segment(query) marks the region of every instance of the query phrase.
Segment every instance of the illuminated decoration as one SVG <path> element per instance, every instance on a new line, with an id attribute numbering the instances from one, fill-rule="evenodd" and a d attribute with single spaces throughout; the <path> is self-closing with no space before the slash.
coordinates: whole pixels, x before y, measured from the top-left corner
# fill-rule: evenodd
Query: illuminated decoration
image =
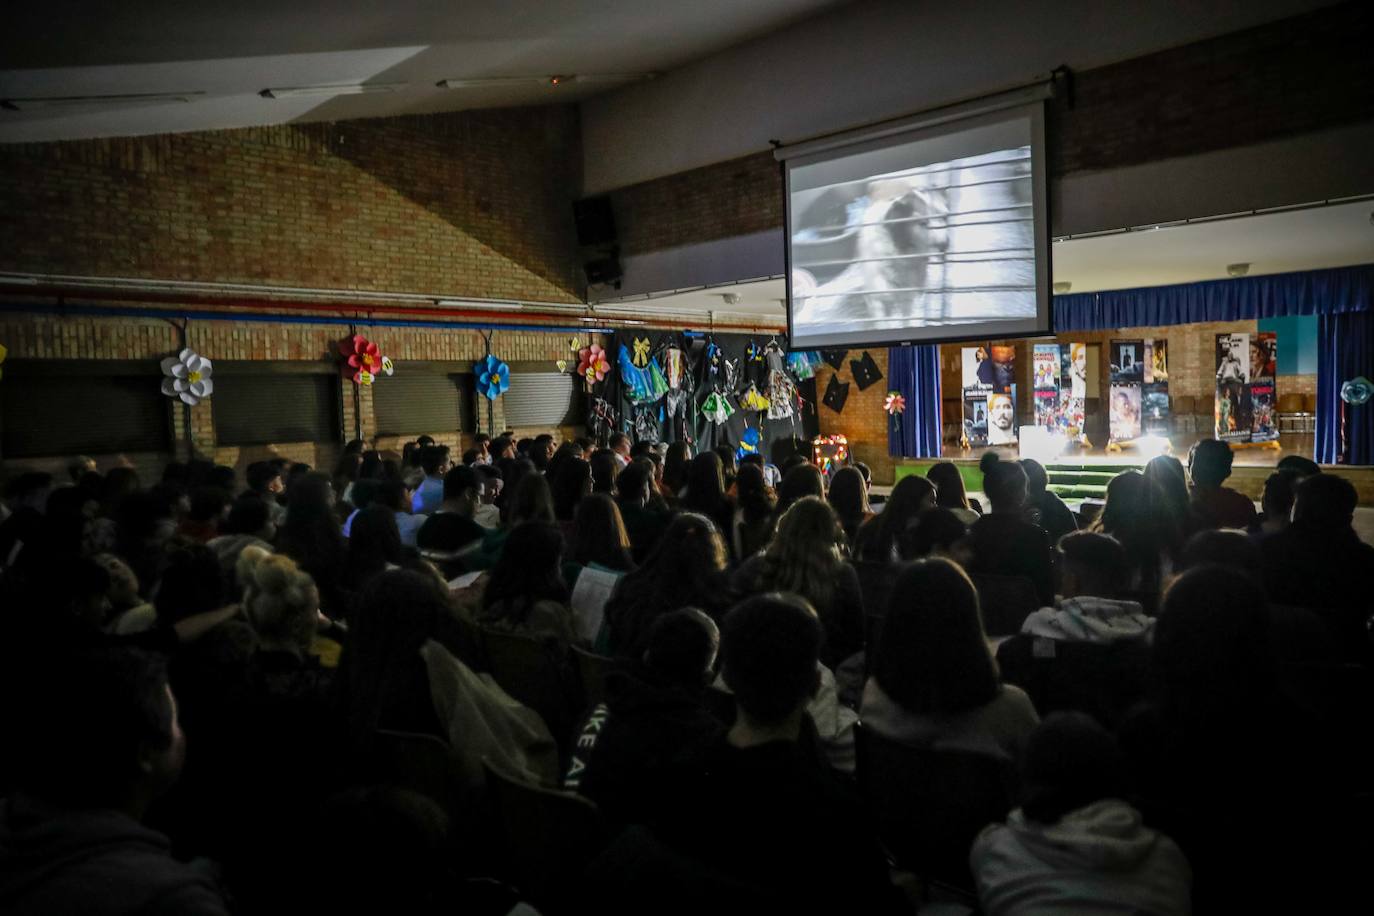
<path id="1" fill-rule="evenodd" d="M 1342 384 L 1340 391 L 1340 397 L 1345 403 L 1357 406 L 1364 404 L 1374 395 L 1374 383 L 1364 377 L 1358 377 Z"/>
<path id="2" fill-rule="evenodd" d="M 758 428 L 752 427 L 747 427 L 741 436 L 740 445 L 737 451 L 737 457 L 741 458 L 751 454 L 758 454 L 762 436 Z"/>
<path id="3" fill-rule="evenodd" d="M 849 454 L 847 437 L 841 434 L 825 436 L 819 436 L 812 440 L 813 450 L 813 463 L 828 476 L 832 475 L 835 470 L 847 464 Z"/>
<path id="4" fill-rule="evenodd" d="M 896 415 L 904 413 L 906 404 L 904 396 L 896 391 L 889 391 L 885 398 L 884 407 L 886 411 L 889 415 Z"/>
<path id="5" fill-rule="evenodd" d="M 394 366 L 389 358 L 382 354 L 377 344 L 369 340 L 360 333 L 340 343 L 339 350 L 345 360 L 344 371 L 356 384 L 371 385 L 379 374 L 392 375 L 394 371 Z"/>
<path id="6" fill-rule="evenodd" d="M 610 364 L 602 347 L 593 344 L 578 350 L 579 362 L 576 372 L 586 378 L 588 386 L 603 380 L 610 371 Z"/>
<path id="7" fill-rule="evenodd" d="M 510 374 L 509 365 L 489 353 L 484 359 L 474 364 L 474 372 L 476 376 L 476 388 L 479 394 L 492 401 L 508 390 L 510 383 Z"/>
<path id="8" fill-rule="evenodd" d="M 160 363 L 164 376 L 161 385 L 162 394 L 176 398 L 191 406 L 197 405 L 201 400 L 209 397 L 213 391 L 212 362 L 189 348 L 184 348 L 177 356 L 164 358 Z"/>
<path id="9" fill-rule="evenodd" d="M 2 367 L 7 355 L 7 349 L 4 345 L 0 344 L 0 378 L 3 378 L 3 369 Z"/>

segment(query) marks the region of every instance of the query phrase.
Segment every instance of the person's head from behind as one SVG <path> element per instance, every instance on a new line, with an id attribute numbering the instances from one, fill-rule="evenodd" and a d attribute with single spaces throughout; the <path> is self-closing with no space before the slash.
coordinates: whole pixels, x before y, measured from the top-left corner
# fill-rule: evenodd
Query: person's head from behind
<path id="1" fill-rule="evenodd" d="M 1048 475 L 1044 466 L 1038 461 L 1032 458 L 1023 458 L 1019 463 L 1027 478 L 1027 496 L 1031 499 L 1037 499 L 1045 494 L 1048 484 Z"/>
<path id="2" fill-rule="evenodd" d="M 1114 736 L 1087 714 L 1080 712 L 1057 712 L 1044 719 L 1029 736 L 1021 761 L 1021 808 L 1028 820 L 1045 825 L 1057 824 L 1065 815 L 1106 799 L 1121 799 L 1126 793 L 1125 760 Z"/>
<path id="3" fill-rule="evenodd" d="M 743 725 L 758 728 L 775 728 L 798 725 L 802 714 L 820 687 L 818 661 L 823 632 L 814 611 L 803 599 L 780 593 L 769 593 L 751 598 L 732 609 L 727 615 L 721 628 L 721 658 L 722 676 L 734 695 Z"/>
<path id="4" fill-rule="evenodd" d="M 569 455 L 550 469 L 555 515 L 559 520 L 568 521 L 573 519 L 577 506 L 583 498 L 593 492 L 593 478 L 591 464 L 582 458 Z"/>
<path id="5" fill-rule="evenodd" d="M 923 512 L 935 507 L 937 489 L 929 479 L 909 474 L 900 479 L 893 488 L 881 512 L 864 526 L 859 537 L 860 559 L 879 562 L 887 562 L 905 555 L 901 552 L 909 547 L 908 535 L 911 527 Z"/>
<path id="6" fill-rule="evenodd" d="M 1209 439 L 1200 441 L 1193 446 L 1189 454 L 1189 470 L 1194 486 L 1205 489 L 1218 488 L 1231 474 L 1234 455 L 1229 444 L 1221 440 Z"/>
<path id="7" fill-rule="evenodd" d="M 1069 533 L 1059 540 L 1057 549 L 1059 558 L 1060 592 L 1064 598 L 1091 597 L 1114 599 L 1129 580 L 1130 569 L 1126 554 L 1120 543 L 1110 536 L 1096 532 L 1078 531 Z"/>
<path id="8" fill-rule="evenodd" d="M 819 468 L 808 462 L 804 461 L 785 472 L 777 490 L 778 511 L 783 512 L 795 502 L 808 496 L 824 499 L 827 494 L 823 475 Z"/>
<path id="9" fill-rule="evenodd" d="M 1262 575 L 1262 552 L 1257 542 L 1242 531 L 1230 529 L 1209 529 L 1194 534 L 1185 544 L 1181 552 L 1178 567 L 1180 572 L 1206 565 L 1217 565 L 1246 572 L 1256 576 Z"/>
<path id="10" fill-rule="evenodd" d="M 931 465 L 926 474 L 926 478 L 936 489 L 935 503 L 939 506 L 952 509 L 970 509 L 963 479 L 956 465 L 951 462 L 945 461 Z"/>
<path id="11" fill-rule="evenodd" d="M 315 635 L 320 603 L 318 590 L 312 578 L 304 572 L 288 557 L 249 545 L 240 554 L 236 566 L 237 580 L 243 589 L 242 604 L 246 615 L 264 648 L 290 652 L 302 658 L 309 650 Z"/>
<path id="12" fill-rule="evenodd" d="M 550 524 L 528 522 L 516 526 L 509 534 L 500 558 L 492 571 L 483 595 L 483 609 L 493 610 L 517 623 L 523 621 L 535 603 L 542 600 L 566 603 L 568 595 L 561 569 L 565 541 L 558 528 Z"/>
<path id="13" fill-rule="evenodd" d="M 750 452 L 739 459 L 739 465 L 741 469 L 747 466 L 755 466 L 761 470 L 767 465 L 764 456 L 758 452 Z"/>
<path id="14" fill-rule="evenodd" d="M 153 654 L 121 648 L 82 650 L 68 654 L 29 659 L 22 703 L 11 697 L 15 741 L 7 749 L 17 787 L 61 807 L 81 809 L 117 809 L 140 819 L 150 802 L 173 784 L 180 772 L 186 749 L 162 657 Z"/>
<path id="15" fill-rule="evenodd" d="M 352 521 L 348 543 L 349 566 L 354 573 L 378 572 L 388 564 L 400 564 L 406 557 L 394 511 L 384 505 L 373 505 L 358 512 Z"/>
<path id="16" fill-rule="evenodd" d="M 749 521 L 756 521 L 770 513 L 773 508 L 773 499 L 765 480 L 762 466 L 754 463 L 741 464 L 736 483 L 736 496 L 737 502 Z"/>
<path id="17" fill-rule="evenodd" d="M 1291 519 L 1296 487 L 1303 478 L 1294 471 L 1276 471 L 1267 478 L 1264 485 L 1261 502 L 1266 522 L 1282 527 Z"/>
<path id="18" fill-rule="evenodd" d="M 902 557 L 912 560 L 929 557 L 942 557 L 965 565 L 970 558 L 964 543 L 968 532 L 966 524 L 950 509 L 938 506 L 923 510 L 916 517 L 915 521 L 907 528 L 903 544 L 899 544 L 899 552 Z"/>
<path id="19" fill-rule="evenodd" d="M 520 477 L 511 501 L 508 522 L 513 526 L 526 522 L 543 522 L 552 523 L 556 521 L 552 492 L 546 478 L 531 468 L 529 472 Z"/>
<path id="20" fill-rule="evenodd" d="M 722 464 L 719 455 L 712 451 L 704 451 L 692 459 L 688 467 L 684 503 L 688 507 L 698 510 L 711 511 L 724 497 L 725 490 Z"/>
<path id="21" fill-rule="evenodd" d="M 862 475 L 856 467 L 843 467 L 836 471 L 831 480 L 827 498 L 836 513 L 843 522 L 852 524 L 862 519 L 869 511 L 867 487 Z"/>
<path id="22" fill-rule="evenodd" d="M 620 462 L 617 453 L 608 449 L 602 449 L 593 453 L 588 462 L 590 466 L 593 483 L 593 492 L 610 494 L 615 492 L 615 481 L 621 469 Z"/>
<path id="23" fill-rule="evenodd" d="M 419 461 L 421 467 L 428 478 L 442 478 L 450 466 L 450 450 L 448 446 L 430 444 L 421 447 Z"/>
<path id="24" fill-rule="evenodd" d="M 1349 531 L 1358 503 L 1358 495 L 1353 485 L 1343 477 L 1322 473 L 1304 479 L 1295 489 L 1295 500 L 1293 510 L 1293 520 L 1304 526 L 1329 531 Z"/>
<path id="25" fill-rule="evenodd" d="M 451 467 L 444 477 L 443 488 L 443 503 L 445 510 L 470 517 L 474 514 L 481 502 L 482 485 L 480 476 L 474 468 L 465 465 Z"/>
<path id="26" fill-rule="evenodd" d="M 293 514 L 304 510 L 311 514 L 322 512 L 330 515 L 336 499 L 336 494 L 329 476 L 321 472 L 308 471 L 292 477 L 287 489 L 288 522 Z"/>
<path id="27" fill-rule="evenodd" d="M 1273 693 L 1277 667 L 1271 642 L 1268 606 L 1263 588 L 1253 573 L 1216 565 L 1203 565 L 1184 572 L 1168 588 L 1155 629 L 1151 663 L 1166 714 L 1205 730 L 1241 725 L 1242 713 L 1265 710 Z"/>
<path id="28" fill-rule="evenodd" d="M 624 505 L 635 507 L 641 507 L 648 503 L 651 497 L 652 482 L 654 477 L 654 467 L 651 461 L 644 459 L 634 459 L 618 474 L 615 482 L 617 500 Z"/>
<path id="29" fill-rule="evenodd" d="M 1276 471 L 1294 472 L 1299 478 L 1305 478 L 1322 473 L 1320 466 L 1312 460 L 1300 455 L 1287 455 L 1276 464 Z"/>
<path id="30" fill-rule="evenodd" d="M 863 479 L 866 489 L 871 488 L 872 482 L 872 473 L 870 468 L 865 462 L 857 461 L 852 465 L 860 474 Z"/>
<path id="31" fill-rule="evenodd" d="M 834 510 L 825 500 L 809 495 L 793 503 L 779 518 L 776 533 L 767 549 L 767 554 L 777 565 L 790 568 L 804 567 L 818 572 L 823 570 L 827 577 L 834 574 L 835 565 L 841 560 L 841 545 L 844 539 L 843 531 Z"/>
<path id="32" fill-rule="evenodd" d="M 480 503 L 484 505 L 494 505 L 504 489 L 504 477 L 501 468 L 491 464 L 481 464 L 476 467 L 480 489 Z"/>
<path id="33" fill-rule="evenodd" d="M 735 449 L 728 445 L 717 445 L 713 451 L 719 457 L 727 489 L 733 482 L 738 470 L 738 461 Z"/>
<path id="34" fill-rule="evenodd" d="M 413 504 L 413 492 L 401 478 L 381 480 L 376 483 L 376 488 L 369 508 L 374 507 L 381 507 L 393 512 L 407 513 L 411 512 Z"/>
<path id="35" fill-rule="evenodd" d="M 499 437 L 492 440 L 489 447 L 489 451 L 493 461 L 501 459 L 512 459 L 516 457 L 516 450 L 514 440 L 504 437 Z"/>
<path id="36" fill-rule="evenodd" d="M 645 667 L 652 677 L 662 685 L 697 690 L 709 684 L 713 676 L 713 668 L 720 645 L 720 632 L 715 622 L 701 610 L 690 606 L 659 615 L 650 626 L 643 661 Z"/>
<path id="37" fill-rule="evenodd" d="M 668 525 L 641 571 L 656 580 L 661 591 L 672 592 L 684 589 L 695 591 L 710 588 L 726 567 L 728 556 L 723 538 L 714 524 L 704 516 L 692 513 L 681 513 Z"/>
<path id="38" fill-rule="evenodd" d="M 229 505 L 229 491 L 213 486 L 200 486 L 192 489 L 189 495 L 190 503 L 188 519 L 193 522 L 206 524 L 220 522 Z"/>
<path id="39" fill-rule="evenodd" d="M 1159 455 L 1147 462 L 1143 472 L 1145 478 L 1158 486 L 1170 504 L 1179 512 L 1186 512 L 1189 500 L 1186 470 L 1180 460 L 1171 455 Z"/>
<path id="40" fill-rule="evenodd" d="M 630 437 L 623 432 L 615 432 L 610 435 L 607 441 L 608 450 L 624 458 L 629 458 L 631 447 Z"/>
<path id="41" fill-rule="evenodd" d="M 632 568 L 631 545 L 619 507 L 609 495 L 604 493 L 593 493 L 579 502 L 575 514 L 572 540 L 567 556 L 572 562 L 585 566 L 595 563 L 614 570 L 628 571 Z"/>
<path id="42" fill-rule="evenodd" d="M 94 459 L 85 455 L 77 455 L 68 461 L 66 468 L 69 477 L 72 483 L 78 483 L 85 474 L 98 470 Z"/>
<path id="43" fill-rule="evenodd" d="M 983 629 L 977 591 L 962 568 L 942 558 L 917 561 L 903 571 L 894 585 L 890 607 L 879 632 L 872 674 L 884 692 L 902 708 L 917 714 L 951 715 L 977 708 L 995 699 L 1000 689 L 997 670 Z"/>
<path id="44" fill-rule="evenodd" d="M 271 507 L 263 500 L 254 495 L 247 495 L 236 499 L 231 506 L 227 517 L 220 530 L 224 535 L 241 535 L 254 537 L 267 542 L 272 542 L 277 528 L 271 520 Z"/>
<path id="45" fill-rule="evenodd" d="M 1027 474 L 1018 462 L 998 462 L 986 473 L 984 481 L 984 491 L 990 500 L 994 513 L 1015 513 L 1020 511 L 1025 504 L 1027 497 Z"/>
<path id="46" fill-rule="evenodd" d="M 687 484 L 687 470 L 691 457 L 691 447 L 685 440 L 677 440 L 668 445 L 662 475 L 663 482 L 674 492 L 680 491 Z"/>
<path id="47" fill-rule="evenodd" d="M 165 570 L 156 591 L 154 604 L 159 622 L 165 625 L 173 624 L 186 618 L 218 609 L 224 605 L 227 594 L 223 571 L 214 552 L 204 545 L 175 537 L 166 544 Z"/>

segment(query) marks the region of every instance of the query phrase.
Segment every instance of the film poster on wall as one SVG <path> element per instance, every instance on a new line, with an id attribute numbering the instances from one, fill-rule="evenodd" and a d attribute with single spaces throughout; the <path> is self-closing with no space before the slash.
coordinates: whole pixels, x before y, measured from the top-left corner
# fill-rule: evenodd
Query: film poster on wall
<path id="1" fill-rule="evenodd" d="M 1166 339 L 1145 340 L 1144 350 L 1143 381 L 1141 399 L 1141 418 L 1142 434 L 1147 435 L 1168 437 L 1170 433 L 1170 406 L 1168 382 L 1168 347 Z"/>
<path id="2" fill-rule="evenodd" d="M 1276 415 L 1276 383 L 1277 337 L 1274 332 L 1255 333 L 1224 333 L 1216 335 L 1216 364 L 1215 437 L 1225 441 L 1239 443 L 1272 441 L 1278 438 Z"/>
<path id="3" fill-rule="evenodd" d="M 1147 345 L 1145 340 L 1114 340 L 1110 344 L 1109 434 L 1113 443 L 1138 439 L 1142 434 L 1142 399 L 1147 363 L 1146 353 Z"/>
<path id="4" fill-rule="evenodd" d="M 968 447 L 1011 444 L 1017 443 L 1017 432 L 1015 376 L 1015 347 L 1008 345 L 982 345 L 962 348 L 963 438 Z"/>
<path id="5" fill-rule="evenodd" d="M 1086 350 L 1084 344 L 1035 344 L 1033 351 L 1033 372 L 1035 424 L 1053 433 L 1061 434 L 1070 439 L 1081 438 L 1083 425 L 1086 360 Z"/>

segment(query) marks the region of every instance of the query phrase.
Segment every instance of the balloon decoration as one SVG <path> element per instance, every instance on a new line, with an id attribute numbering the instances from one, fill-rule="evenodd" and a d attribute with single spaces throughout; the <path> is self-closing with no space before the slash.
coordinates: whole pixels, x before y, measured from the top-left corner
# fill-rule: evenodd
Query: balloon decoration
<path id="1" fill-rule="evenodd" d="M 212 362 L 189 348 L 184 348 L 177 355 L 164 358 L 160 363 L 164 376 L 161 385 L 162 394 L 176 398 L 191 406 L 199 404 L 201 400 L 209 397 L 213 393 Z"/>
<path id="2" fill-rule="evenodd" d="M 602 347 L 594 343 L 578 350 L 579 362 L 577 369 L 578 374 L 584 376 L 589 388 L 594 384 L 603 380 L 610 371 L 610 364 Z"/>
<path id="3" fill-rule="evenodd" d="M 378 345 L 360 334 L 356 334 L 340 343 L 339 350 L 345 361 L 343 369 L 345 375 L 349 375 L 355 384 L 371 385 L 380 374 L 393 375 L 394 366 L 389 358 L 382 354 Z"/>
<path id="4" fill-rule="evenodd" d="M 474 373 L 476 377 L 476 389 L 479 394 L 492 401 L 508 391 L 510 384 L 510 373 L 509 366 L 492 354 L 488 354 L 485 358 L 474 364 Z"/>

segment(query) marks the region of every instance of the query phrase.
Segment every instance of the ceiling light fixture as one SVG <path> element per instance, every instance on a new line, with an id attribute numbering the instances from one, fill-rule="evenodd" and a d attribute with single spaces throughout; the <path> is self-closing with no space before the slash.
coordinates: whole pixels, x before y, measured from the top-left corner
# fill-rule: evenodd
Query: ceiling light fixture
<path id="1" fill-rule="evenodd" d="M 373 84 L 322 85 L 318 86 L 278 88 L 270 88 L 259 91 L 259 95 L 265 98 L 278 99 L 302 97 L 326 97 L 393 92 L 406 87 L 407 83 Z"/>
<path id="2" fill-rule="evenodd" d="M 123 94 L 33 98 L 9 98 L 0 100 L 0 107 L 14 111 L 23 111 L 39 109 L 96 106 L 111 106 L 164 103 L 187 103 L 205 95 L 204 91 Z"/>
<path id="3" fill-rule="evenodd" d="M 1053 283 L 1053 292 L 1057 294 L 1065 294 L 1070 292 L 1072 285 L 1071 281 L 1058 281 Z"/>
<path id="4" fill-rule="evenodd" d="M 1242 277 L 1248 274 L 1251 264 L 1247 262 L 1228 264 L 1226 270 L 1227 274 L 1232 277 Z"/>

